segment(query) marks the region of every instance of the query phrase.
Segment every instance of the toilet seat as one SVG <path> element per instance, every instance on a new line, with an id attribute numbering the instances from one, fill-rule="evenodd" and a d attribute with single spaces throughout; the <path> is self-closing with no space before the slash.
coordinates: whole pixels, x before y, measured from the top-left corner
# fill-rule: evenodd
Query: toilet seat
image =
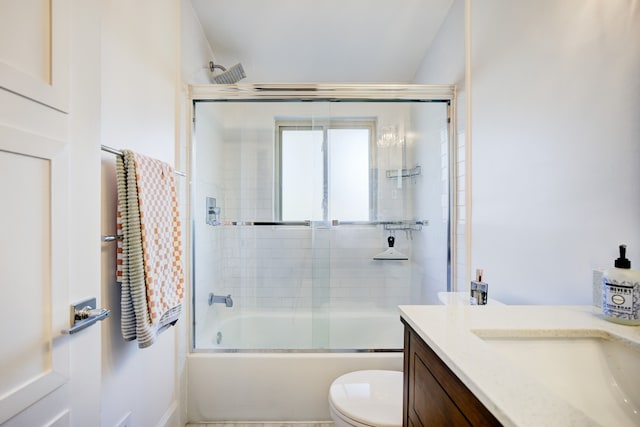
<path id="1" fill-rule="evenodd" d="M 402 425 L 403 372 L 399 371 L 379 370 L 362 370 L 348 373 L 339 377 L 332 383 L 329 393 L 329 402 L 332 413 L 348 425 L 360 427 L 398 427 Z"/>

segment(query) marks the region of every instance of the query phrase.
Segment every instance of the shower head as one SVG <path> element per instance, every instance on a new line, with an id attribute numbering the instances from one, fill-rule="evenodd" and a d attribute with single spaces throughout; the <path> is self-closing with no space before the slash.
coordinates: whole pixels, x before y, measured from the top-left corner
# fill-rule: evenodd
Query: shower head
<path id="1" fill-rule="evenodd" d="M 212 60 L 209 63 L 209 70 L 213 73 L 216 68 L 222 70 L 221 74 L 212 77 L 212 83 L 219 84 L 232 84 L 236 83 L 246 77 L 245 71 L 240 63 L 233 66 L 228 69 L 220 65 L 214 64 Z"/>

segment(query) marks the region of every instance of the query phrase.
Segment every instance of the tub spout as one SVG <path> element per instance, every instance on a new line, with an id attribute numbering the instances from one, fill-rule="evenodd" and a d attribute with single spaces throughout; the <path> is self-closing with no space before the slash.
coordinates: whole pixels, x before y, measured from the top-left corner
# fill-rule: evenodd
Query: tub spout
<path id="1" fill-rule="evenodd" d="M 227 307 L 231 307 L 233 306 L 233 302 L 232 298 L 230 294 L 226 296 L 216 295 L 215 296 L 213 292 L 209 294 L 208 303 L 210 305 L 212 305 L 216 303 L 224 303 Z"/>

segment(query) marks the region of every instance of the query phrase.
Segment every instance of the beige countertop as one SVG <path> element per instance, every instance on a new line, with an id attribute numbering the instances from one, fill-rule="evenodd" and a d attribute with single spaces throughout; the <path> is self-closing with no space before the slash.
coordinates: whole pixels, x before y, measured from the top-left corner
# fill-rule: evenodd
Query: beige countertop
<path id="1" fill-rule="evenodd" d="M 440 306 L 399 306 L 402 318 L 407 322 L 479 399 L 505 426 L 564 426 L 626 425 L 640 425 L 640 414 L 628 414 L 614 419 L 608 417 L 607 412 L 611 408 L 611 414 L 619 412 L 617 408 L 608 407 L 596 411 L 573 397 L 573 391 L 577 395 L 595 384 L 589 382 L 596 376 L 585 375 L 578 381 L 567 380 L 560 392 L 509 355 L 508 341 L 506 351 L 491 344 L 491 340 L 497 338 L 522 338 L 563 340 L 568 342 L 591 337 L 619 341 L 630 348 L 632 357 L 640 353 L 640 328 L 615 324 L 604 320 L 597 308 L 590 306 L 514 306 L 508 305 L 480 306 L 458 305 Z M 548 363 L 550 369 L 559 367 L 554 356 L 547 354 L 536 364 L 540 370 Z M 625 363 L 631 371 L 640 371 L 639 363 Z M 586 367 L 600 370 L 596 362 Z M 634 389 L 634 393 L 640 389 L 639 383 Z M 595 407 L 600 399 L 596 398 Z"/>

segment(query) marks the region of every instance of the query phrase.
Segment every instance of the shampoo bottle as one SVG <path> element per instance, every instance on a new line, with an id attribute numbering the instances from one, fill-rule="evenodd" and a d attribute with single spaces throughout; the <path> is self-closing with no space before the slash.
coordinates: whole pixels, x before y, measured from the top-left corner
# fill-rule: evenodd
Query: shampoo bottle
<path id="1" fill-rule="evenodd" d="M 620 245 L 619 248 L 620 257 L 614 261 L 614 268 L 607 269 L 604 273 L 602 279 L 602 308 L 605 319 L 614 322 L 629 325 L 640 325 L 640 272 L 631 270 L 631 264 L 630 260 L 626 258 L 626 245 Z"/>

